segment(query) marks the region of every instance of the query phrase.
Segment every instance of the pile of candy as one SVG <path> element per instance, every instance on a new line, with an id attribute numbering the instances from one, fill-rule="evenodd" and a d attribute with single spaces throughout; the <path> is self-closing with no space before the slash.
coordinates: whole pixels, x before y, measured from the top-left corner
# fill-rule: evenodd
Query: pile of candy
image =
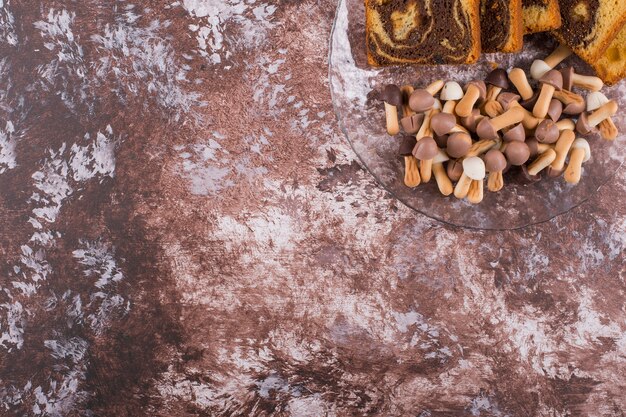
<path id="1" fill-rule="evenodd" d="M 400 137 L 399 154 L 404 157 L 405 165 L 404 184 L 410 188 L 428 182 L 433 175 L 441 193 L 477 203 L 483 200 L 483 183 L 486 175 L 488 190 L 494 192 L 501 190 L 504 184 L 503 175 L 511 166 L 520 166 L 527 177 L 535 179 L 544 171 L 551 177 L 563 176 L 568 183 L 579 183 L 583 164 L 591 158 L 590 143 L 574 134 L 587 135 L 598 128 L 603 139 L 612 140 L 617 136 L 617 129 L 611 118 L 617 111 L 617 103 L 599 92 L 604 83 L 597 77 L 576 74 L 572 67 L 555 70 L 557 65 L 572 53 L 566 48 L 560 47 L 544 60 L 534 60 L 529 73 L 538 85 L 534 90 L 521 68 L 513 68 L 508 72 L 500 68 L 495 69 L 483 80 L 470 81 L 463 90 L 457 82 L 438 80 L 423 89 L 415 89 L 411 86 L 386 85 L 379 95 L 385 106 L 387 132 L 393 136 L 403 133 Z M 573 87 L 589 91 L 585 98 L 574 92 Z M 397 115 L 400 109 L 402 118 Z"/>

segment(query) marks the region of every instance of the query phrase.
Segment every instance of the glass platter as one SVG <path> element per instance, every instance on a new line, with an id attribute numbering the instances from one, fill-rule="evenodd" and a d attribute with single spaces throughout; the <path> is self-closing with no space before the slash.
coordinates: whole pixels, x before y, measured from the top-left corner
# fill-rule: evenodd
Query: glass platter
<path id="1" fill-rule="evenodd" d="M 583 165 L 583 174 L 579 185 L 567 184 L 562 178 L 548 178 L 544 175 L 541 181 L 529 182 L 517 168 L 504 175 L 505 187 L 496 193 L 485 190 L 484 199 L 478 206 L 451 196 L 445 197 L 440 194 L 434 179 L 413 189 L 403 185 L 404 161 L 398 154 L 399 137 L 389 137 L 385 131 L 384 108 L 383 103 L 367 97 L 370 92 L 389 83 L 422 87 L 438 79 L 458 81 L 462 86 L 471 79 L 484 79 L 494 63 L 506 69 L 520 67 L 527 72 L 533 59 L 547 56 L 557 45 L 548 35 L 526 35 L 523 53 L 513 54 L 483 54 L 477 64 L 454 66 L 445 65 L 372 68 L 366 63 L 364 16 L 364 0 L 340 0 L 330 40 L 329 65 L 330 89 L 337 118 L 342 131 L 365 167 L 385 189 L 408 207 L 433 219 L 463 227 L 483 229 L 515 229 L 549 220 L 585 202 L 604 184 L 614 179 L 626 155 L 624 130 L 626 126 L 621 109 L 626 108 L 626 82 L 601 90 L 610 99 L 618 100 L 620 110 L 613 119 L 620 132 L 615 141 L 604 141 L 596 134 L 587 136 L 593 157 Z M 578 58 L 572 56 L 559 66 L 573 65 L 578 73 L 591 74 L 591 69 Z"/>

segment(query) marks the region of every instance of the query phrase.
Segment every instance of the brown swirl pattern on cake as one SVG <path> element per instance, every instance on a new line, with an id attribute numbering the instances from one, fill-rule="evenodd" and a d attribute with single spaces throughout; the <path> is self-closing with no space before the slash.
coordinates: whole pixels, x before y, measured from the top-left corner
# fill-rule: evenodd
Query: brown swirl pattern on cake
<path id="1" fill-rule="evenodd" d="M 404 0 L 366 0 L 366 40 L 368 51 L 368 60 L 371 65 L 383 65 L 404 63 L 431 64 L 450 64 L 471 63 L 476 61 L 480 52 L 480 41 L 477 0 L 458 0 L 428 1 Z"/>
<path id="2" fill-rule="evenodd" d="M 483 52 L 515 52 L 520 50 L 523 45 L 523 32 L 521 8 L 521 0 L 482 0 L 480 6 L 481 34 L 481 46 Z"/>
<path id="3" fill-rule="evenodd" d="M 554 32 L 555 37 L 572 48 L 577 55 L 590 64 L 594 64 L 602 55 L 619 32 L 626 22 L 626 2 L 621 0 L 616 2 L 615 0 L 559 0 L 563 23 L 562 27 Z"/>

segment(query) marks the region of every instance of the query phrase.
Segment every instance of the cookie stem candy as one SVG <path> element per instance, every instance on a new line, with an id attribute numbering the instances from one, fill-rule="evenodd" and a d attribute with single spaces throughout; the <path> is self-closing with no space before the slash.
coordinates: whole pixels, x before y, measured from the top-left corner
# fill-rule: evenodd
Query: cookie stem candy
<path id="1" fill-rule="evenodd" d="M 539 80 L 546 73 L 572 54 L 572 50 L 568 47 L 561 44 L 547 57 L 543 60 L 538 59 L 533 61 L 530 71 L 532 78 Z"/>
<path id="2" fill-rule="evenodd" d="M 591 154 L 589 144 L 585 139 L 577 138 L 572 145 L 570 154 L 569 163 L 565 171 L 564 176 L 565 181 L 569 183 L 576 184 L 580 181 L 582 168 L 582 164 L 590 159 Z"/>
<path id="3" fill-rule="evenodd" d="M 483 118 L 476 128 L 476 132 L 481 139 L 498 139 L 498 131 L 504 128 L 521 122 L 524 118 L 524 112 L 522 108 L 517 106 L 514 106 L 509 108 L 506 112 L 492 119 Z"/>
<path id="4" fill-rule="evenodd" d="M 403 135 L 401 139 L 399 151 L 400 156 L 404 157 L 405 170 L 404 181 L 405 186 L 413 188 L 420 184 L 421 180 L 418 167 L 417 159 L 412 154 L 413 148 L 415 147 L 416 141 L 415 137 L 408 135 Z"/>
<path id="5" fill-rule="evenodd" d="M 482 178 L 481 180 L 472 180 L 467 196 L 467 200 L 472 204 L 476 204 L 480 203 L 483 199 L 484 195 L 484 186 Z"/>
<path id="6" fill-rule="evenodd" d="M 575 130 L 575 123 L 570 119 L 563 119 L 559 121 L 555 123 L 555 124 L 559 130 L 559 131 L 568 130 Z"/>
<path id="7" fill-rule="evenodd" d="M 482 81 L 470 81 L 467 85 L 465 94 L 461 100 L 457 104 L 455 109 L 456 113 L 459 117 L 466 117 L 470 115 L 474 106 L 479 99 L 484 99 L 486 95 L 486 84 Z"/>
<path id="8" fill-rule="evenodd" d="M 444 196 L 450 195 L 453 191 L 453 186 L 443 166 L 443 162 L 449 161 L 449 158 L 440 148 L 437 155 L 433 159 L 432 171 L 440 191 Z"/>
<path id="9" fill-rule="evenodd" d="M 509 80 L 513 83 L 523 100 L 529 100 L 533 95 L 533 90 L 529 83 L 525 73 L 522 69 L 518 68 L 514 68 L 509 71 Z"/>
<path id="10" fill-rule="evenodd" d="M 436 80 L 427 86 L 425 89 L 427 91 L 433 96 L 434 96 L 443 88 L 445 84 L 443 80 Z"/>
<path id="11" fill-rule="evenodd" d="M 389 135 L 393 136 L 399 133 L 399 130 L 397 107 L 402 105 L 402 94 L 398 86 L 391 84 L 385 86 L 381 95 L 381 100 L 383 100 L 385 106 L 386 124 L 387 131 Z"/>
<path id="12" fill-rule="evenodd" d="M 460 85 L 457 82 L 451 81 L 445 83 L 440 93 L 440 99 L 445 101 L 442 112 L 444 113 L 453 114 L 457 104 L 458 100 L 462 99 L 463 95 L 463 91 Z"/>
<path id="13" fill-rule="evenodd" d="M 528 167 L 528 173 L 531 175 L 537 175 L 541 171 L 547 167 L 553 162 L 556 157 L 556 153 L 554 149 L 549 148 L 540 154 L 538 158 L 533 161 Z"/>
<path id="14" fill-rule="evenodd" d="M 503 178 L 502 171 L 506 168 L 507 162 L 503 153 L 496 149 L 491 149 L 485 154 L 484 159 L 486 171 L 489 172 L 487 184 L 488 191 L 496 192 L 502 189 L 503 185 Z"/>
<path id="15" fill-rule="evenodd" d="M 608 140 L 614 140 L 618 134 L 618 130 L 610 116 L 600 122 L 598 126 L 601 133 L 602 138 Z M 594 111 L 598 109 L 603 105 L 609 102 L 608 98 L 600 92 L 593 92 L 587 95 L 586 106 L 588 112 Z"/>
<path id="16" fill-rule="evenodd" d="M 497 68 L 491 71 L 485 80 L 485 83 L 488 84 L 486 97 L 486 101 L 483 107 L 485 113 L 491 117 L 495 117 L 503 113 L 502 105 L 496 100 L 501 91 L 509 88 L 508 78 L 505 70 L 501 68 Z"/>
<path id="17" fill-rule="evenodd" d="M 473 180 L 481 180 L 481 183 L 485 175 L 485 166 L 483 160 L 477 157 L 471 157 L 463 160 L 463 173 L 456 185 L 454 192 L 455 197 L 462 199 L 467 196 Z"/>
<path id="18" fill-rule="evenodd" d="M 562 130 L 558 139 L 555 145 L 556 156 L 554 160 L 551 164 L 552 170 L 556 172 L 561 172 L 564 167 L 566 158 L 569 152 L 571 146 L 575 139 L 575 135 L 573 129 Z"/>
<path id="19" fill-rule="evenodd" d="M 420 174 L 422 182 L 426 183 L 430 181 L 432 170 L 433 159 L 437 154 L 439 150 L 435 141 L 431 136 L 426 136 L 417 142 L 412 152 L 413 156 L 420 161 Z"/>
<path id="20" fill-rule="evenodd" d="M 556 91 L 553 94 L 553 98 L 558 100 L 566 106 L 563 109 L 563 113 L 571 115 L 576 115 L 581 113 L 585 108 L 585 102 L 582 96 L 567 90 L 562 89 L 564 90 Z"/>
<path id="21" fill-rule="evenodd" d="M 548 111 L 549 105 L 555 91 L 562 89 L 562 76 L 560 72 L 555 70 L 550 70 L 539 80 L 542 86 L 539 96 L 532 112 L 535 117 L 542 119 L 546 117 Z"/>
<path id="22" fill-rule="evenodd" d="M 615 101 L 611 100 L 600 107 L 595 111 L 589 115 L 585 112 L 580 115 L 578 120 L 576 124 L 576 129 L 579 133 L 583 134 L 587 134 L 591 132 L 591 130 L 601 122 L 609 117 L 613 116 L 617 111 L 617 104 Z"/>

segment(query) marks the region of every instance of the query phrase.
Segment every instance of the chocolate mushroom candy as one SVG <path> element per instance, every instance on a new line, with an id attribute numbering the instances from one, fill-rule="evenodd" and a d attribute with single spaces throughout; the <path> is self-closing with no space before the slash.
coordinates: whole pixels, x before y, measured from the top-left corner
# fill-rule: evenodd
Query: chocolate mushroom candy
<path id="1" fill-rule="evenodd" d="M 435 140 L 439 148 L 441 148 L 446 149 L 449 136 L 448 134 L 439 136 L 441 135 L 434 134 L 433 137 Z"/>
<path id="2" fill-rule="evenodd" d="M 516 141 L 507 143 L 504 153 L 508 161 L 511 165 L 518 166 L 522 165 L 529 159 L 530 155 L 530 150 L 528 146 L 525 142 L 519 142 Z"/>
<path id="3" fill-rule="evenodd" d="M 538 80 L 544 76 L 547 72 L 551 70 L 557 65 L 572 54 L 572 50 L 568 47 L 564 45 L 559 45 L 550 55 L 543 60 L 538 59 L 534 60 L 531 66 L 530 72 L 533 79 Z"/>
<path id="4" fill-rule="evenodd" d="M 564 89 L 559 91 L 555 91 L 553 95 L 553 99 L 559 100 L 564 106 L 563 113 L 570 115 L 577 115 L 585 110 L 585 101 L 583 97 L 578 94 Z"/>
<path id="5" fill-rule="evenodd" d="M 408 187 L 412 188 L 420 185 L 421 179 L 418 168 L 417 159 L 411 154 L 416 144 L 416 140 L 414 136 L 406 135 L 402 135 L 399 150 L 399 155 L 404 157 L 405 172 L 404 179 L 404 184 Z"/>
<path id="6" fill-rule="evenodd" d="M 566 85 L 570 91 L 573 87 L 577 87 L 593 92 L 601 90 L 604 85 L 603 81 L 599 78 L 595 76 L 590 76 L 578 74 L 575 71 L 573 67 L 569 67 L 561 70 L 561 73 L 564 77 L 564 89 Z M 567 83 L 565 82 L 566 80 L 567 77 Z"/>
<path id="7" fill-rule="evenodd" d="M 582 138 L 576 138 L 571 147 L 569 158 L 569 163 L 565 171 L 564 176 L 565 181 L 569 183 L 576 184 L 580 181 L 582 169 L 582 164 L 590 159 L 591 153 L 588 142 Z"/>
<path id="8" fill-rule="evenodd" d="M 614 140 L 618 134 L 618 130 L 611 117 L 610 116 L 600 122 L 598 126 L 602 138 L 606 140 Z M 603 105 L 609 102 L 608 98 L 604 94 L 600 92 L 592 92 L 587 95 L 586 102 L 586 108 L 588 112 L 592 112 L 598 109 Z"/>
<path id="9" fill-rule="evenodd" d="M 457 82 L 453 81 L 448 81 L 450 82 L 446 82 L 441 91 L 439 97 L 442 101 L 446 101 L 443 107 L 442 113 L 446 113 L 453 114 L 458 100 L 462 99 L 463 95 L 463 90 Z"/>
<path id="10" fill-rule="evenodd" d="M 427 136 L 417 141 L 412 153 L 414 157 L 420 161 L 420 174 L 422 182 L 427 183 L 431 179 L 433 158 L 437 155 L 439 149 L 434 139 L 429 136 Z"/>
<path id="11" fill-rule="evenodd" d="M 538 175 L 541 171 L 549 166 L 555 160 L 556 156 L 556 152 L 553 148 L 548 148 L 537 157 L 532 163 L 528 165 L 527 170 L 528 168 L 528 174 L 532 176 Z"/>
<path id="12" fill-rule="evenodd" d="M 563 107 L 562 103 L 558 100 L 554 98 L 550 101 L 547 114 L 553 122 L 557 122 L 562 114 L 563 108 Z"/>
<path id="13" fill-rule="evenodd" d="M 502 105 L 496 100 L 501 91 L 509 88 L 508 75 L 504 69 L 500 68 L 496 68 L 488 74 L 485 80 L 487 87 L 486 101 L 483 107 L 485 113 L 490 117 L 496 117 L 504 112 Z"/>
<path id="14" fill-rule="evenodd" d="M 559 136 L 559 129 L 553 121 L 549 119 L 545 119 L 538 125 L 535 131 L 535 135 L 536 140 L 540 143 L 551 144 L 557 141 Z"/>
<path id="15" fill-rule="evenodd" d="M 542 179 L 540 174 L 532 175 L 529 173 L 527 165 L 522 165 L 520 171 L 520 173 L 522 177 L 526 182 L 531 182 L 529 183 L 536 182 Z"/>
<path id="16" fill-rule="evenodd" d="M 538 118 L 542 119 L 546 117 L 549 105 L 555 91 L 562 89 L 562 76 L 560 72 L 555 70 L 550 70 L 540 78 L 541 88 L 540 94 L 534 107 L 533 108 L 533 115 Z"/>
<path id="17" fill-rule="evenodd" d="M 393 136 L 399 133 L 397 106 L 402 106 L 402 94 L 399 87 L 390 83 L 384 87 L 380 96 L 385 105 L 386 125 L 388 134 Z"/>
<path id="18" fill-rule="evenodd" d="M 530 152 L 529 159 L 534 159 L 541 154 L 547 150 L 552 148 L 552 145 L 547 144 L 538 142 L 534 136 L 528 138 L 525 142 L 528 147 Z"/>
<path id="19" fill-rule="evenodd" d="M 513 84 L 523 100 L 529 100 L 533 95 L 533 90 L 529 83 L 525 73 L 522 69 L 518 68 L 514 68 L 509 71 L 509 79 Z"/>
<path id="20" fill-rule="evenodd" d="M 412 111 L 419 113 L 423 113 L 431 109 L 435 102 L 435 98 L 427 90 L 423 89 L 415 89 L 411 95 L 409 99 L 409 106 Z"/>
<path id="21" fill-rule="evenodd" d="M 441 149 L 439 149 L 437 154 L 433 159 L 432 167 L 432 171 L 436 181 L 439 191 L 445 196 L 450 195 L 453 191 L 453 186 L 446 172 L 446 170 L 443 166 L 443 162 L 449 161 L 448 155 Z"/>
<path id="22" fill-rule="evenodd" d="M 574 129 L 575 131 L 575 124 L 573 120 L 569 119 L 562 119 L 555 123 L 557 127 L 560 131 L 568 129 L 573 131 Z"/>
<path id="23" fill-rule="evenodd" d="M 526 133 L 523 125 L 520 123 L 507 130 L 504 134 L 503 137 L 504 142 L 509 142 L 513 141 L 524 142 L 526 139 Z"/>
<path id="24" fill-rule="evenodd" d="M 502 152 L 496 149 L 491 149 L 485 154 L 484 159 L 486 170 L 489 174 L 488 176 L 487 187 L 489 191 L 496 192 L 502 189 L 503 185 L 503 170 L 506 168 L 507 164 L 506 158 Z"/>
<path id="25" fill-rule="evenodd" d="M 463 172 L 456 185 L 454 191 L 455 197 L 462 199 L 467 196 L 473 181 L 480 181 L 481 185 L 485 175 L 485 166 L 483 160 L 478 157 L 470 157 L 463 160 L 462 164 L 463 166 Z"/>
<path id="26" fill-rule="evenodd" d="M 576 124 L 576 130 L 582 134 L 589 134 L 593 128 L 603 121 L 612 116 L 617 112 L 617 104 L 615 101 L 611 100 L 596 109 L 593 113 L 589 114 L 586 112 L 581 113 Z"/>
<path id="27" fill-rule="evenodd" d="M 484 118 L 478 125 L 476 129 L 477 135 L 482 139 L 491 139 L 495 140 L 498 139 L 498 131 L 506 127 L 513 125 L 522 121 L 524 117 L 524 112 L 522 108 L 517 106 L 514 106 L 509 108 L 506 112 L 492 119 Z"/>
<path id="28" fill-rule="evenodd" d="M 455 158 L 460 158 L 465 156 L 470 149 L 472 145 L 472 140 L 469 134 L 461 132 L 450 134 L 447 143 L 446 152 L 450 157 Z"/>
<path id="29" fill-rule="evenodd" d="M 521 108 L 524 112 L 524 116 L 522 120 L 522 123 L 525 129 L 530 130 L 534 130 L 541 120 L 533 116 L 531 112 L 521 106 L 518 101 L 520 97 L 519 95 L 512 93 L 504 92 L 499 95 L 498 100 L 503 106 L 504 110 L 508 110 L 512 107 L 516 106 Z"/>
<path id="30" fill-rule="evenodd" d="M 402 95 L 402 110 L 403 118 L 405 118 L 413 115 L 414 113 L 410 108 L 409 103 L 409 99 L 414 90 L 414 88 L 410 85 L 405 85 L 400 88 Z"/>
<path id="31" fill-rule="evenodd" d="M 462 162 L 459 160 L 450 159 L 452 160 L 449 160 L 446 166 L 446 173 L 450 180 L 455 182 L 459 180 L 463 172 Z"/>
<path id="32" fill-rule="evenodd" d="M 549 172 L 549 176 L 557 176 L 561 174 L 564 168 L 566 158 L 575 139 L 575 134 L 572 130 L 568 129 L 566 130 L 562 130 L 556 143 L 554 149 L 556 153 L 556 157 L 550 165 L 551 170 Z"/>
<path id="33" fill-rule="evenodd" d="M 456 114 L 460 117 L 465 117 L 470 115 L 475 104 L 486 97 L 486 84 L 482 81 L 470 81 L 466 86 L 466 90 L 464 95 L 462 99 L 457 103 L 455 110 Z"/>
<path id="34" fill-rule="evenodd" d="M 419 130 L 416 134 L 416 137 L 418 141 L 422 138 L 426 136 L 432 136 L 433 132 L 431 127 L 431 123 L 432 117 L 440 112 L 441 108 L 441 104 L 438 99 L 434 99 L 434 103 L 431 109 L 426 112 L 424 116 L 424 119 L 421 126 Z"/>
<path id="35" fill-rule="evenodd" d="M 422 125 L 425 117 L 423 113 L 415 113 L 410 116 L 403 117 L 400 121 L 401 126 L 406 134 L 413 135 L 417 133 Z"/>
<path id="36" fill-rule="evenodd" d="M 479 109 L 473 109 L 471 114 L 468 116 L 460 119 L 461 125 L 471 132 L 476 132 L 476 127 L 481 120 L 485 117 L 481 114 Z"/>
<path id="37" fill-rule="evenodd" d="M 439 136 L 457 132 L 462 132 L 469 133 L 466 129 L 456 123 L 456 116 L 449 113 L 445 113 L 441 112 L 433 115 L 430 122 L 430 126 L 434 133 Z"/>

